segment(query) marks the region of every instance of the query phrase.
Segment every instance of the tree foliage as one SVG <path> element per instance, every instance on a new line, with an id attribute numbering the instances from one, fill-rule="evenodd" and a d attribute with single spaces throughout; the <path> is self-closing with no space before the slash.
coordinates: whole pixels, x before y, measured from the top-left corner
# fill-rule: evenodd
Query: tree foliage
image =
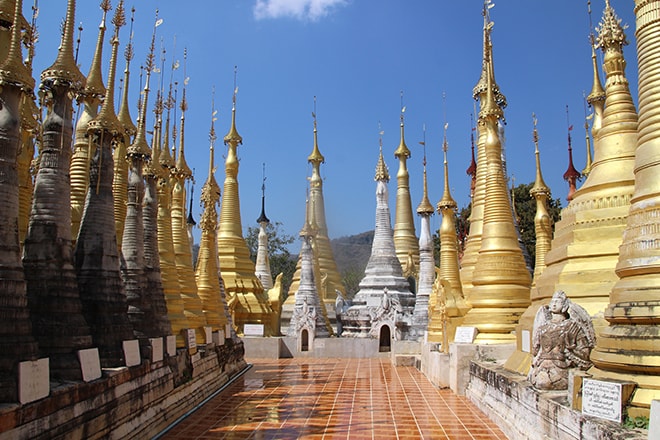
<path id="1" fill-rule="evenodd" d="M 295 242 L 295 237 L 287 234 L 283 232 L 281 222 L 267 223 L 266 230 L 268 238 L 268 253 L 271 273 L 275 278 L 279 273 L 283 274 L 282 281 L 283 291 L 287 292 L 290 286 L 295 271 L 297 259 L 297 255 L 292 255 L 287 247 Z M 256 258 L 258 247 L 258 238 L 260 227 L 248 227 L 247 233 L 245 238 L 250 254 L 251 260 L 256 262 Z"/>

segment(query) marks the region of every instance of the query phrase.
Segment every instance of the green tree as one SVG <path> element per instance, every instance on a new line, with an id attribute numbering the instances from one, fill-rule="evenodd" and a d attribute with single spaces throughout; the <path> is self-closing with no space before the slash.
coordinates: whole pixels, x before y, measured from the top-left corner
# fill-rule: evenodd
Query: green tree
<path id="1" fill-rule="evenodd" d="M 520 184 L 513 189 L 515 204 L 515 210 L 517 217 L 521 238 L 531 258 L 532 268 L 535 262 L 535 255 L 536 237 L 534 219 L 536 212 L 536 200 L 531 196 L 529 191 L 533 186 L 533 182 L 528 184 Z M 555 199 L 548 197 L 548 212 L 552 221 L 553 233 L 554 231 L 554 225 L 560 218 L 561 206 L 561 202 L 559 198 Z"/>
<path id="2" fill-rule="evenodd" d="M 282 283 L 284 292 L 288 292 L 295 271 L 297 259 L 297 255 L 292 255 L 288 248 L 295 241 L 295 237 L 284 233 L 281 222 L 273 222 L 266 225 L 266 232 L 268 236 L 268 253 L 271 273 L 274 277 L 281 273 L 283 274 Z M 255 262 L 258 248 L 258 238 L 260 227 L 248 227 L 247 233 L 245 239 L 249 249 L 251 261 Z"/>

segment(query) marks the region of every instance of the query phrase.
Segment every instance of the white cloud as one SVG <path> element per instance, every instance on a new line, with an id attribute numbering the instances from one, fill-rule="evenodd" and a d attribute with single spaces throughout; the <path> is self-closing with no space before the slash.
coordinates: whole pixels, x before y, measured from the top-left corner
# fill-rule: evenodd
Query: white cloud
<path id="1" fill-rule="evenodd" d="M 254 15 L 257 20 L 261 19 L 289 17 L 301 20 L 308 20 L 315 21 L 327 15 L 334 9 L 345 4 L 347 0 L 257 0 L 254 9 Z"/>

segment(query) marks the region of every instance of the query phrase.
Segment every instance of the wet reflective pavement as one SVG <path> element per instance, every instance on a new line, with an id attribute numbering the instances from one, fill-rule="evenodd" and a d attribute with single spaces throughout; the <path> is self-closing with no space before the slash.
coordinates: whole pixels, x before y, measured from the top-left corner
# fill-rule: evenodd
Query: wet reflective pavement
<path id="1" fill-rule="evenodd" d="M 389 359 L 298 359 L 252 360 L 253 368 L 161 437 L 168 440 L 193 439 L 435 439 L 506 439 L 505 434 L 466 398 L 456 395 L 448 389 L 440 390 L 433 386 L 420 371 L 413 367 L 394 367 Z"/>

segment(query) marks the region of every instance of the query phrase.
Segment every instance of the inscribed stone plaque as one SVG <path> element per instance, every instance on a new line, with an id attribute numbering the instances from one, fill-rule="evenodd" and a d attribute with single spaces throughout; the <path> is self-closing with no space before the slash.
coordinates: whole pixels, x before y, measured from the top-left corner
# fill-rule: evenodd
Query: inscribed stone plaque
<path id="1" fill-rule="evenodd" d="M 225 336 L 224 331 L 225 330 L 221 329 L 213 333 L 212 337 L 213 339 L 213 343 L 220 346 L 225 344 Z"/>
<path id="2" fill-rule="evenodd" d="M 474 339 L 476 336 L 477 331 L 476 327 L 461 326 L 456 328 L 456 331 L 454 341 L 456 343 L 473 343 Z"/>
<path id="3" fill-rule="evenodd" d="M 213 342 L 212 337 L 212 327 L 208 326 L 204 326 L 203 328 L 205 336 L 205 343 L 208 344 L 212 343 Z"/>
<path id="4" fill-rule="evenodd" d="M 244 336 L 249 337 L 247 336 L 263 337 L 264 335 L 264 325 L 262 324 L 244 324 Z"/>
<path id="5" fill-rule="evenodd" d="M 651 402 L 648 433 L 649 431 L 649 440 L 656 440 L 660 439 L 660 400 L 655 400 L 654 398 Z"/>
<path id="6" fill-rule="evenodd" d="M 168 335 L 167 337 L 166 335 L 166 351 L 168 356 L 175 356 L 176 354 L 176 336 L 172 335 Z"/>
<path id="7" fill-rule="evenodd" d="M 18 396 L 20 404 L 24 404 L 38 400 L 48 396 L 50 384 L 49 381 L 49 358 L 43 358 L 35 361 L 30 361 L 20 362 L 18 368 Z"/>
<path id="8" fill-rule="evenodd" d="M 530 353 L 531 351 L 531 332 L 528 330 L 522 330 L 521 335 L 521 348 L 523 352 Z"/>
<path id="9" fill-rule="evenodd" d="M 151 362 L 159 362 L 163 360 L 163 338 L 150 338 L 151 352 Z"/>
<path id="10" fill-rule="evenodd" d="M 188 349 L 190 353 L 192 353 L 196 352 L 197 348 L 195 329 L 185 329 L 184 332 L 185 337 L 186 341 L 186 346 Z"/>
<path id="11" fill-rule="evenodd" d="M 198 362 L 201 358 L 201 353 L 198 352 L 191 356 L 191 361 L 193 364 Z"/>
<path id="12" fill-rule="evenodd" d="M 231 324 L 227 323 L 225 327 L 225 337 L 226 339 L 230 339 L 231 337 Z"/>
<path id="13" fill-rule="evenodd" d="M 98 348 L 91 348 L 91 349 L 78 350 L 78 357 L 81 368 L 83 382 L 89 382 L 97 379 L 102 376 Z"/>
<path id="14" fill-rule="evenodd" d="M 122 342 L 126 365 L 127 367 L 133 366 L 140 365 L 141 361 L 140 356 L 139 344 L 138 340 L 126 340 Z"/>
<path id="15" fill-rule="evenodd" d="M 622 408 L 622 392 L 620 383 L 610 382 L 591 379 L 584 379 L 583 383 L 582 398 L 582 413 L 588 415 L 616 422 L 621 422 Z"/>

